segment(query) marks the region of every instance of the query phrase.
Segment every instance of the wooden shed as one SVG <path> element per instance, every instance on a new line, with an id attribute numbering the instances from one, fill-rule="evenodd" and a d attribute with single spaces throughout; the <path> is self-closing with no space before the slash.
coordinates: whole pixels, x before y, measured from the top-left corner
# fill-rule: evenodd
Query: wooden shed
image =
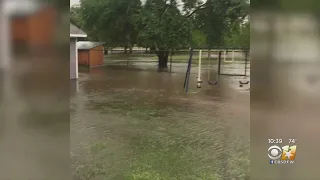
<path id="1" fill-rule="evenodd" d="M 6 9 L 10 15 L 11 22 L 11 41 L 16 45 L 25 45 L 31 47 L 40 47 L 49 45 L 53 42 L 55 35 L 55 31 L 57 16 L 57 11 L 52 5 L 42 4 L 35 0 L 25 1 L 9 0 L 11 1 L 6 1 L 5 6 Z"/>
<path id="2" fill-rule="evenodd" d="M 79 41 L 77 42 L 78 54 L 78 61 L 79 65 L 83 65 L 91 67 L 98 66 L 102 66 L 104 63 L 104 48 L 103 46 L 104 42 L 97 42 L 83 41 Z"/>

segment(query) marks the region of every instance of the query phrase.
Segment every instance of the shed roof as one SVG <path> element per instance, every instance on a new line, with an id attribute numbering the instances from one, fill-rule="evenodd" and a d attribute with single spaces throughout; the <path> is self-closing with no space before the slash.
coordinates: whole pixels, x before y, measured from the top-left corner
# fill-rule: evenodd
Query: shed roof
<path id="1" fill-rule="evenodd" d="M 82 30 L 74 25 L 70 23 L 70 37 L 87 37 L 87 34 Z"/>
<path id="2" fill-rule="evenodd" d="M 104 44 L 106 43 L 102 42 L 98 42 L 84 41 L 78 41 L 77 44 L 77 48 L 80 50 L 88 50 Z"/>

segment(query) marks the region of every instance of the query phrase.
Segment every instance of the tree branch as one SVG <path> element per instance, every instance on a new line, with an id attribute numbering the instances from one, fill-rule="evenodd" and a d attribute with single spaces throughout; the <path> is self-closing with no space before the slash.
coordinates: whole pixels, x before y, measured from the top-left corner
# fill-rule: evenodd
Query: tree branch
<path id="1" fill-rule="evenodd" d="M 244 20 L 248 15 L 249 14 L 244 14 L 243 16 L 242 14 L 241 20 Z"/>
<path id="2" fill-rule="evenodd" d="M 186 16 L 188 19 L 190 17 L 195 13 L 201 10 L 206 9 L 205 5 L 206 5 L 208 1 L 200 5 L 193 11 Z"/>

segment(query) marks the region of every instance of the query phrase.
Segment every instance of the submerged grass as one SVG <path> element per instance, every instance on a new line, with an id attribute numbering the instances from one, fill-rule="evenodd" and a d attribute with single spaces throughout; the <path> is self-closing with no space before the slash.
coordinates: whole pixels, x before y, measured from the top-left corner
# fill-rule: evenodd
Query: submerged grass
<path id="1" fill-rule="evenodd" d="M 236 158 L 228 159 L 223 159 L 229 163 L 228 168 L 228 177 L 224 174 L 222 174 L 219 165 L 214 160 L 219 161 L 218 157 L 212 157 L 208 160 L 196 152 L 192 152 L 194 149 L 175 146 L 164 148 L 154 147 L 154 144 L 159 142 L 148 143 L 144 142 L 144 149 L 133 149 L 133 155 L 124 160 L 119 158 L 119 164 L 113 164 L 112 159 L 113 153 L 108 151 L 108 145 L 101 143 L 96 144 L 92 147 L 91 151 L 93 158 L 88 161 L 79 168 L 77 169 L 80 179 L 85 180 L 111 180 L 115 179 L 124 180 L 179 180 L 184 179 L 189 180 L 222 180 L 226 179 L 239 180 L 245 180 L 249 179 L 248 170 L 249 163 L 247 155 L 242 157 L 235 154 Z"/>
<path id="2" fill-rule="evenodd" d="M 98 103 L 92 108 L 96 109 L 100 108 L 101 109 L 101 113 L 108 114 L 114 114 L 124 116 L 135 117 L 133 118 L 148 119 L 158 117 L 163 117 L 167 115 L 168 111 L 168 109 L 162 108 L 155 108 L 151 106 L 153 105 L 135 104 L 130 102 L 124 101 L 115 100 L 111 101 L 102 103 Z"/>
<path id="3" fill-rule="evenodd" d="M 181 104 L 178 106 L 170 103 L 165 105 L 157 104 L 154 99 L 148 101 L 142 97 L 138 100 L 132 98 L 132 94 L 122 95 L 114 96 L 107 101 L 95 102 L 90 102 L 90 109 L 100 113 L 109 114 L 125 117 L 128 121 L 128 126 L 130 126 L 130 120 L 137 119 L 139 129 L 130 134 L 130 139 L 124 144 L 110 143 L 109 141 L 93 143 L 88 158 L 77 165 L 77 176 L 82 180 L 191 180 L 222 180 L 226 179 L 235 180 L 245 180 L 249 179 L 249 169 L 248 146 L 243 147 L 241 143 L 248 144 L 239 140 L 231 140 L 227 143 L 233 144 L 224 150 L 226 141 L 223 137 L 223 133 L 219 132 L 219 122 L 215 125 L 218 129 L 206 129 L 207 124 L 201 125 L 202 119 L 211 118 L 206 115 L 200 114 L 193 110 L 189 109 L 187 104 Z M 197 121 L 192 121 L 188 119 L 182 119 L 186 116 L 186 112 L 197 118 Z M 193 127 L 192 131 L 186 127 Z M 126 149 L 126 153 L 121 152 Z"/>

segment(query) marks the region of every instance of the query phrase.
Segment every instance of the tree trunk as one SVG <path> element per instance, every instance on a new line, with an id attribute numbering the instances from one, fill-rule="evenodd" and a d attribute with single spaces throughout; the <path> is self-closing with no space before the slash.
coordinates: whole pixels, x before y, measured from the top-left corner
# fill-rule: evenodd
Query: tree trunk
<path id="1" fill-rule="evenodd" d="M 127 48 L 129 47 L 125 46 L 124 49 L 124 53 L 127 54 Z"/>
<path id="2" fill-rule="evenodd" d="M 133 48 L 131 47 L 130 46 L 129 53 L 129 54 L 133 54 L 132 53 Z"/>
<path id="3" fill-rule="evenodd" d="M 156 48 L 153 46 L 151 46 L 150 49 L 149 53 L 152 54 L 154 54 L 156 52 Z"/>
<path id="4" fill-rule="evenodd" d="M 160 71 L 164 71 L 168 70 L 168 63 L 169 51 L 167 50 L 160 50 L 157 52 L 158 60 L 158 70 Z"/>

